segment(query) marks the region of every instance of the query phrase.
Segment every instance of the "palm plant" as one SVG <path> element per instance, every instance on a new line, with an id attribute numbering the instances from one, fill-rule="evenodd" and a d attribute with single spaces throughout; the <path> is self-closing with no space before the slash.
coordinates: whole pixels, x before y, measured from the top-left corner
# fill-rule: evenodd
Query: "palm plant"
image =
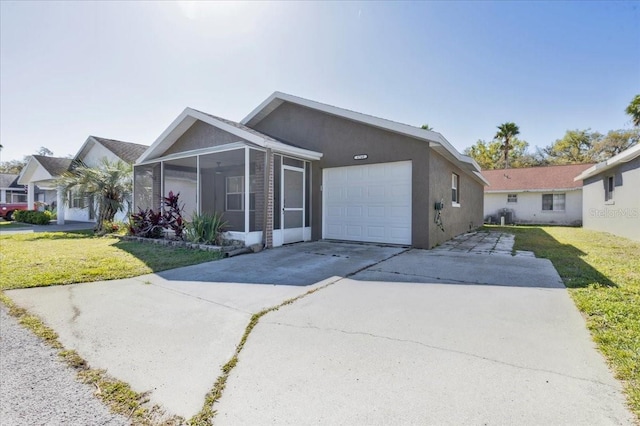
<path id="1" fill-rule="evenodd" d="M 511 140 L 520 133 L 518 127 L 515 123 L 511 122 L 507 122 L 497 126 L 498 130 L 494 138 L 503 142 L 501 148 L 504 152 L 505 165 L 505 169 L 509 168 L 508 167 L 508 159 L 509 151 L 511 148 Z"/>
<path id="2" fill-rule="evenodd" d="M 71 169 L 62 176 L 57 183 L 63 187 L 65 195 L 72 190 L 82 195 L 94 197 L 97 202 L 98 212 L 98 218 L 95 231 L 101 231 L 105 221 L 112 222 L 117 212 L 126 210 L 130 211 L 130 203 L 132 191 L 132 166 L 120 160 L 111 162 L 105 158 L 96 167 L 89 167 L 81 162 L 75 162 Z"/>
<path id="3" fill-rule="evenodd" d="M 631 102 L 627 107 L 625 111 L 627 114 L 631 116 L 634 126 L 640 127 L 640 94 L 637 94 Z"/>

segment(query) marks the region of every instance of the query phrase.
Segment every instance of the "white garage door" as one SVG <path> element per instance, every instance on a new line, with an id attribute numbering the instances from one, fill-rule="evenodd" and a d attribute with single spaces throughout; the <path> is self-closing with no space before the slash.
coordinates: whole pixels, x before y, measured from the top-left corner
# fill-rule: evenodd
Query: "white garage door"
<path id="1" fill-rule="evenodd" d="M 411 161 L 323 169 L 323 238 L 332 239 L 400 244 L 411 245 L 411 198 L 412 190 L 411 183 L 412 165 Z"/>

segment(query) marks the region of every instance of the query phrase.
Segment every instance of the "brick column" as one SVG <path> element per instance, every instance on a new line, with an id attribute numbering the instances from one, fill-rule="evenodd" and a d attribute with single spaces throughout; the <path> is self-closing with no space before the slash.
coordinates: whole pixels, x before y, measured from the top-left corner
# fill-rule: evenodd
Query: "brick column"
<path id="1" fill-rule="evenodd" d="M 266 175 L 266 181 L 264 194 L 265 200 L 265 213 L 264 218 L 265 226 L 263 227 L 264 239 L 266 248 L 273 248 L 273 229 L 274 223 L 273 219 L 274 199 L 273 201 L 274 193 L 274 157 L 272 149 L 268 149 L 266 153 L 266 160 L 267 166 L 265 171 Z"/>

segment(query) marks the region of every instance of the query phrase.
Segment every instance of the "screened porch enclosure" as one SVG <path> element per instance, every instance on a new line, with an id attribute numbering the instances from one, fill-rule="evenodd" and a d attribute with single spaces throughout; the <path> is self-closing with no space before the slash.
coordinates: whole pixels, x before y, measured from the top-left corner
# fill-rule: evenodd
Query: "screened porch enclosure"
<path id="1" fill-rule="evenodd" d="M 195 154 L 179 157 L 169 156 L 134 166 L 134 209 L 162 209 L 162 198 L 172 192 L 179 195 L 180 204 L 184 206 L 183 217 L 188 221 L 197 213 L 222 214 L 227 224 L 228 238 L 243 240 L 247 245 L 262 242 L 264 229 L 273 237 L 273 246 L 310 239 L 310 162 L 277 154 L 271 156 L 271 164 L 267 164 L 268 158 L 265 151 L 245 146 L 236 148 Z M 269 173 L 271 173 L 272 186 L 269 191 Z"/>

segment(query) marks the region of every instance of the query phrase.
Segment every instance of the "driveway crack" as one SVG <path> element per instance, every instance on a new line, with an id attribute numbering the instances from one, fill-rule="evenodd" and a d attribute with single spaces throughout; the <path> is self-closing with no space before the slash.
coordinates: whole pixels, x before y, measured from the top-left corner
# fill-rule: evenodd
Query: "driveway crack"
<path id="1" fill-rule="evenodd" d="M 286 323 L 269 321 L 264 322 L 268 324 L 303 329 L 310 329 L 322 331 L 334 332 L 349 335 L 356 335 L 396 342 L 413 344 L 421 346 L 426 348 L 444 352 L 458 354 L 463 356 L 470 357 L 522 370 L 541 372 L 575 380 L 587 382 L 615 389 L 618 389 L 613 385 L 596 380 L 565 374 L 556 371 L 532 367 L 528 367 L 496 359 L 464 351 L 432 345 L 419 341 L 408 339 L 404 339 L 381 335 L 367 332 L 346 330 L 334 328 L 326 328 L 310 325 L 298 325 Z"/>

